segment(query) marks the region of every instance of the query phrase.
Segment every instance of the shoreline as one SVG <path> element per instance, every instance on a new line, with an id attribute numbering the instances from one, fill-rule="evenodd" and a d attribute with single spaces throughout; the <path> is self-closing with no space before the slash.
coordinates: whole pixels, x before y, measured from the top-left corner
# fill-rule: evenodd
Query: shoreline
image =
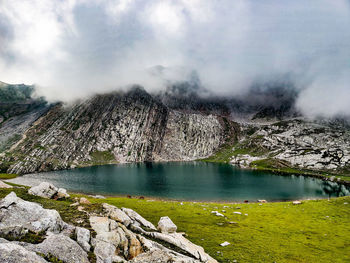
<path id="1" fill-rule="evenodd" d="M 161 197 L 142 195 L 115 194 L 97 193 L 85 192 L 70 190 L 68 192 L 75 195 L 82 195 L 86 196 L 90 198 L 99 199 L 95 196 L 102 196 L 106 198 L 104 199 L 123 198 L 133 200 L 142 200 L 150 202 L 154 201 L 163 202 L 191 203 L 195 203 L 218 204 L 256 204 L 263 203 L 257 200 L 266 200 L 266 203 L 286 203 L 296 201 L 307 201 L 314 200 L 312 201 L 331 199 L 345 197 L 343 196 L 336 197 L 312 198 L 308 197 L 304 198 L 293 199 L 277 200 L 273 200 L 261 199 L 253 200 L 245 199 L 249 202 L 242 201 L 226 200 L 207 200 L 185 199 L 179 199 L 173 198 Z M 39 185 L 35 183 L 31 184 L 24 184 L 20 182 L 12 182 L 13 179 L 18 179 L 25 175 L 21 175 L 15 178 L 3 180 L 4 182 L 18 186 L 31 187 L 37 185 Z"/>

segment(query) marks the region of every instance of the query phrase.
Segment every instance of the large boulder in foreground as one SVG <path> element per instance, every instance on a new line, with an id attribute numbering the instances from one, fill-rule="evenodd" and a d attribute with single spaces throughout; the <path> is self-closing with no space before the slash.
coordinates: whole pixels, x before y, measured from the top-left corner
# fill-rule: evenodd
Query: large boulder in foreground
<path id="1" fill-rule="evenodd" d="M 23 247 L 19 245 L 12 242 L 3 242 L 5 243 L 0 243 L 0 263 L 46 263 L 48 262 L 34 252 L 30 251 Z"/>
<path id="2" fill-rule="evenodd" d="M 59 199 L 62 198 L 67 198 L 70 196 L 69 195 L 65 189 L 56 187 L 52 184 L 47 182 L 43 182 L 39 184 L 39 185 L 31 187 L 28 191 L 29 194 L 37 196 L 44 198 L 50 199 L 55 198 Z"/>
<path id="3" fill-rule="evenodd" d="M 66 228 L 67 224 L 63 222 L 59 214 L 56 210 L 45 209 L 40 205 L 36 203 L 30 202 L 23 200 L 17 196 L 14 192 L 12 192 L 0 201 L 0 233 L 7 234 L 15 232 L 21 232 L 30 230 L 37 233 L 49 231 L 54 232 L 59 232 Z"/>
<path id="4" fill-rule="evenodd" d="M 86 252 L 73 240 L 66 236 L 62 234 L 58 234 L 48 233 L 47 238 L 41 243 L 36 245 L 28 244 L 23 244 L 25 248 L 35 252 L 43 254 L 46 256 L 53 256 L 60 260 L 64 262 L 71 263 L 89 263 L 88 257 Z"/>
<path id="5" fill-rule="evenodd" d="M 177 227 L 168 216 L 164 216 L 166 217 L 161 217 L 158 223 L 158 225 L 157 227 L 160 232 L 165 233 L 172 233 L 176 232 L 177 228 Z"/>

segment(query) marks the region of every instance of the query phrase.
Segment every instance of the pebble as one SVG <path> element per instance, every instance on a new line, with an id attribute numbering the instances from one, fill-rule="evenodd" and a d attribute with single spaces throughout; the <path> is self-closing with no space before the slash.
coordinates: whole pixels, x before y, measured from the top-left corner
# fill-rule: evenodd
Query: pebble
<path id="1" fill-rule="evenodd" d="M 222 243 L 219 245 L 223 247 L 230 245 L 230 243 L 226 241 Z"/>
<path id="2" fill-rule="evenodd" d="M 239 212 L 236 211 L 232 213 L 241 215 L 243 213 Z"/>

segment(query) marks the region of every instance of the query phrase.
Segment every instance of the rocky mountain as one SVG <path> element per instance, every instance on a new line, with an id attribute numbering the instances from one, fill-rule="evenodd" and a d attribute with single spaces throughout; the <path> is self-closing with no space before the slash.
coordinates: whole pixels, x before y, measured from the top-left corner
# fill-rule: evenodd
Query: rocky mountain
<path id="1" fill-rule="evenodd" d="M 150 94 L 140 87 L 136 87 L 126 92 L 116 92 L 98 95 L 67 105 L 62 103 L 48 104 L 41 98 L 33 98 L 33 87 L 21 85 L 11 86 L 3 84 L 0 102 L 5 103 L 7 107 L 2 107 L 3 117 L 0 126 L 1 157 L 0 167 L 2 171 L 19 174 L 101 164 L 131 162 L 171 161 L 184 161 L 202 159 L 209 161 L 227 162 L 244 167 L 292 171 L 303 170 L 345 175 L 350 172 L 350 122 L 343 118 L 328 120 L 310 120 L 300 115 L 295 108 L 295 101 L 299 93 L 287 83 L 275 83 L 274 85 L 253 87 L 247 94 L 231 98 L 204 96 L 205 93 L 197 81 L 169 86 L 163 93 Z"/>
<path id="2" fill-rule="evenodd" d="M 13 145 L 4 158 L 3 168 L 12 173 L 27 173 L 37 171 L 45 171 L 55 169 L 64 169 L 84 165 L 125 162 L 164 161 L 174 161 L 193 160 L 208 157 L 224 143 L 234 132 L 235 125 L 224 117 L 210 114 L 206 115 L 198 113 L 186 113 L 171 109 L 151 96 L 141 88 L 137 87 L 126 93 L 118 92 L 96 96 L 71 105 L 58 104 L 53 106 L 26 130 L 20 141 Z"/>

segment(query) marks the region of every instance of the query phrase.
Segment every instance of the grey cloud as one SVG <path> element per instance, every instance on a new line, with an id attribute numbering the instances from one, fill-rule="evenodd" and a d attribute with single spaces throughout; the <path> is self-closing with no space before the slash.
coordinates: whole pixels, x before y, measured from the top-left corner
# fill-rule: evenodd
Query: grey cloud
<path id="1" fill-rule="evenodd" d="M 27 0 L 0 1 L 0 77 L 3 81 L 35 83 L 39 86 L 39 91 L 50 99 L 68 100 L 110 90 L 123 88 L 133 84 L 139 84 L 152 91 L 164 88 L 170 82 L 185 81 L 194 70 L 198 74 L 201 84 L 207 89 L 219 95 L 239 96 L 247 91 L 260 80 L 265 83 L 288 75 L 300 93 L 297 105 L 301 111 L 311 116 L 324 115 L 350 114 L 348 103 L 350 96 L 349 78 L 350 74 L 350 5 L 348 0 L 279 1 L 275 0 L 257 1 L 250 0 L 224 1 L 204 0 L 149 1 L 143 0 L 67 0 L 61 1 Z M 167 69 L 161 74 L 156 74 L 150 69 L 160 65 Z M 13 57 L 13 64 L 5 63 L 9 57 Z"/>

